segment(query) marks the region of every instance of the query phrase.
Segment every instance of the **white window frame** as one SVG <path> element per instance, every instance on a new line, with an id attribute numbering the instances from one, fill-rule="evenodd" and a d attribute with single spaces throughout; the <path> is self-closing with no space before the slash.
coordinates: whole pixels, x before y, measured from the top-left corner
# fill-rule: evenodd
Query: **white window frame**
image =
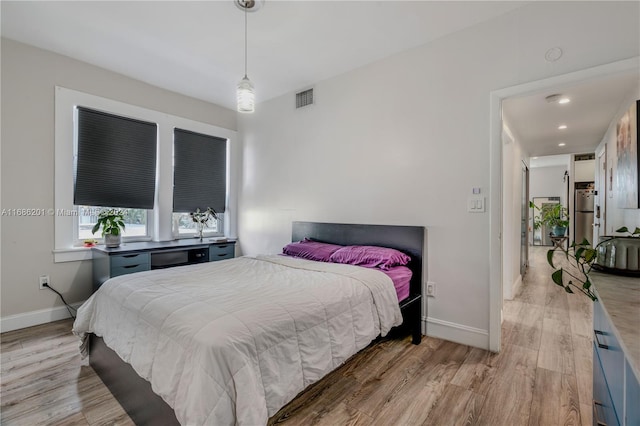
<path id="1" fill-rule="evenodd" d="M 224 237 L 224 214 L 218 214 L 219 217 L 218 222 L 218 231 L 205 230 L 203 233 L 203 237 L 211 238 L 212 237 Z M 179 214 L 174 212 L 172 215 L 172 234 L 175 239 L 185 239 L 197 237 L 196 236 L 197 231 L 191 232 L 187 232 L 180 234 L 178 227 L 173 219 L 173 214 Z"/>
<path id="2" fill-rule="evenodd" d="M 75 124 L 74 119 L 76 106 L 83 106 L 123 116 L 158 123 L 158 143 L 156 179 L 156 196 L 154 209 L 148 211 L 147 222 L 148 239 L 155 241 L 168 241 L 174 239 L 172 222 L 173 192 L 173 129 L 177 127 L 196 132 L 227 139 L 227 211 L 223 213 L 224 235 L 230 238 L 235 238 L 235 207 L 237 203 L 231 163 L 232 148 L 236 153 L 240 150 L 233 142 L 237 137 L 237 132 L 208 124 L 69 89 L 55 86 L 55 160 L 54 187 L 55 191 L 54 220 L 54 262 L 86 260 L 91 259 L 91 250 L 79 245 L 77 209 L 73 204 L 73 179 Z"/>
<path id="3" fill-rule="evenodd" d="M 153 218 L 153 210 L 146 209 L 146 233 L 142 236 L 122 236 L 122 242 L 147 241 L 151 241 L 152 239 L 151 230 L 154 229 Z M 79 222 L 80 212 L 79 210 L 80 206 L 74 206 L 75 212 L 73 232 L 74 247 L 79 247 L 83 245 L 84 238 L 80 238 L 79 233 Z M 105 243 L 100 230 L 92 238 L 98 241 L 99 244 Z"/>

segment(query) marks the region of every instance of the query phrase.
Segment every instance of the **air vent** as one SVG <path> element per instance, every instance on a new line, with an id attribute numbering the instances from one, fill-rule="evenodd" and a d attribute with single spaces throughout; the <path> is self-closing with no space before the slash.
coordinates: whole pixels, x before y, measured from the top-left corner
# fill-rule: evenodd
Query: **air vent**
<path id="1" fill-rule="evenodd" d="M 299 108 L 314 104 L 314 102 L 313 89 L 310 89 L 303 91 L 296 94 L 296 108 Z"/>
<path id="2" fill-rule="evenodd" d="M 595 154 L 591 153 L 589 154 L 583 154 L 575 155 L 575 161 L 580 161 L 591 160 L 595 159 Z"/>

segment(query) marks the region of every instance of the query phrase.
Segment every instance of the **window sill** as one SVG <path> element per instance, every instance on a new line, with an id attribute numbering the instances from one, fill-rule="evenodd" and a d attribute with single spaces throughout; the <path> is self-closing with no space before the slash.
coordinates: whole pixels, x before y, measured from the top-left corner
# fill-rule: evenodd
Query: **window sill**
<path id="1" fill-rule="evenodd" d="M 85 247 L 72 247 L 74 248 L 58 249 L 53 250 L 54 258 L 54 263 L 70 262 L 75 261 L 92 260 L 92 253 L 91 248 Z"/>

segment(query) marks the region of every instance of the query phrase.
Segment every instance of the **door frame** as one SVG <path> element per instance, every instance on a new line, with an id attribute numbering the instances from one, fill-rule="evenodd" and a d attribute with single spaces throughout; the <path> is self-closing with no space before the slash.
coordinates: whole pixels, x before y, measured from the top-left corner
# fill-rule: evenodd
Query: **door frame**
<path id="1" fill-rule="evenodd" d="M 607 144 L 604 144 L 601 150 L 595 153 L 596 159 L 595 188 L 597 192 L 594 208 L 594 225 L 593 243 L 594 247 L 598 242 L 597 236 L 606 235 L 606 223 L 607 201 L 607 167 L 608 162 L 607 153 Z M 597 221 L 598 226 L 594 226 Z M 596 213 L 599 217 L 595 217 Z"/>
<path id="2" fill-rule="evenodd" d="M 640 57 L 636 57 L 544 79 L 526 83 L 490 92 L 490 195 L 489 200 L 490 214 L 489 221 L 490 249 L 489 318 L 489 350 L 499 353 L 501 346 L 501 323 L 503 299 L 503 264 L 502 239 L 506 232 L 513 231 L 503 229 L 502 211 L 503 207 L 502 180 L 503 171 L 502 156 L 502 101 L 506 98 L 537 93 L 547 90 L 599 78 L 618 73 L 640 70 Z"/>

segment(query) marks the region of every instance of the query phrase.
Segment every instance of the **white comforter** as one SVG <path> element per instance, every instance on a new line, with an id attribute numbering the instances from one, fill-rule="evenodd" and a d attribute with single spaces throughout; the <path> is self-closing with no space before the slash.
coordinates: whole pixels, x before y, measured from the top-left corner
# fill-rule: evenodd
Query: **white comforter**
<path id="1" fill-rule="evenodd" d="M 391 279 L 379 271 L 354 266 L 315 262 L 275 255 L 250 257 L 120 276 L 109 280 L 80 308 L 74 326 L 74 332 L 84 338 L 86 333 L 95 333 L 139 374 L 151 383 L 152 389 L 174 408 L 178 421 L 184 425 L 264 425 L 268 419 L 306 387 L 337 367 L 380 334 L 385 335 L 391 327 L 402 323 L 402 318 Z"/>

